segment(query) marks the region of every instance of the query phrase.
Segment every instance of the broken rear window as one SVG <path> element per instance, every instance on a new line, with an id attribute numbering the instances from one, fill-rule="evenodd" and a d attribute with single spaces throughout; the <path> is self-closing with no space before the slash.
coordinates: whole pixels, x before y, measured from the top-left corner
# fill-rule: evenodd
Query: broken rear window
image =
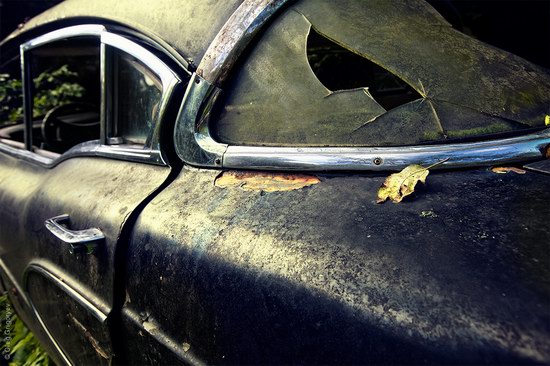
<path id="1" fill-rule="evenodd" d="M 223 88 L 225 92 L 213 129 L 214 136 L 222 142 L 241 145 L 280 146 L 397 146 L 491 137 L 543 128 L 546 114 L 550 111 L 550 79 L 548 71 L 515 56 L 470 38 L 456 31 L 428 4 L 419 0 L 402 2 L 381 0 L 360 1 L 352 0 L 303 0 L 296 3 L 274 21 L 242 60 L 242 64 Z"/>

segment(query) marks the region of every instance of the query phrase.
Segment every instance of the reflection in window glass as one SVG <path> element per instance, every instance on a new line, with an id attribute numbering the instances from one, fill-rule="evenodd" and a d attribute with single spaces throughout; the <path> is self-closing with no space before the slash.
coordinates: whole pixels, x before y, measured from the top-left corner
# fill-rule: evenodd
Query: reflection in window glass
<path id="1" fill-rule="evenodd" d="M 100 49 L 99 39 L 95 37 L 77 37 L 48 44 L 29 51 L 26 57 L 29 61 L 34 90 L 30 91 L 33 97 L 33 117 L 34 121 L 33 134 L 33 145 L 40 148 L 58 153 L 62 153 L 77 144 L 99 138 L 100 130 Z"/>
<path id="2" fill-rule="evenodd" d="M 79 143 L 99 138 L 100 128 L 100 61 L 99 39 L 87 36 L 53 42 L 25 52 L 25 60 L 29 63 L 32 88 L 27 92 L 32 101 L 32 138 L 33 150 L 39 153 L 44 150 L 57 153 L 61 153 Z M 1 123 L 0 138 L 24 143 L 24 135 L 21 76 L 20 63 L 18 59 L 9 63 L 0 76 L 0 95 Z"/>
<path id="3" fill-rule="evenodd" d="M 140 144 L 144 145 L 147 144 L 147 139 L 154 126 L 158 116 L 162 92 L 162 86 L 158 77 L 154 74 L 142 63 L 133 57 L 121 52 L 115 56 L 115 74 L 117 77 L 115 89 L 116 127 L 116 136 L 122 137 L 126 143 Z"/>

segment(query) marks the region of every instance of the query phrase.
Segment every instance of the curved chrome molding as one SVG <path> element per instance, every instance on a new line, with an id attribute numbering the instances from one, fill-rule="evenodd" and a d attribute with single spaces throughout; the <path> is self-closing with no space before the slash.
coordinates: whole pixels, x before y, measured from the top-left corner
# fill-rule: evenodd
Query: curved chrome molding
<path id="1" fill-rule="evenodd" d="M 123 51 L 138 59 L 146 65 L 160 77 L 163 87 L 171 85 L 180 81 L 175 73 L 151 52 L 131 41 L 121 36 L 107 32 L 103 32 L 101 35 L 101 42 L 114 47 Z"/>
<path id="2" fill-rule="evenodd" d="M 197 73 L 210 83 L 219 86 L 224 81 L 237 59 L 255 35 L 271 16 L 275 14 L 288 0 L 244 0 L 241 4 L 227 21 L 211 43 L 197 69 Z"/>
<path id="3" fill-rule="evenodd" d="M 220 89 L 216 87 L 195 73 L 191 78 L 187 89 L 175 124 L 174 135 L 175 148 L 178 155 L 182 160 L 190 164 L 207 167 L 220 167 L 227 145 L 216 142 L 210 135 L 208 128 L 208 118 L 213 104 L 219 95 Z"/>
<path id="4" fill-rule="evenodd" d="M 28 276 L 30 272 L 34 272 L 44 277 L 58 287 L 65 293 L 82 306 L 91 314 L 103 324 L 106 322 L 109 309 L 105 306 L 102 307 L 105 309 L 100 309 L 94 304 L 69 285 L 65 280 L 51 272 L 38 263 L 31 263 L 24 272 L 24 283 L 25 293 L 28 294 Z M 38 312 L 31 299 L 30 304 L 32 310 L 42 329 L 56 349 L 58 354 L 66 365 L 71 365 L 71 362 L 55 339 L 51 334 L 42 318 Z"/>
<path id="5" fill-rule="evenodd" d="M 74 300 L 83 307 L 98 320 L 103 323 L 107 320 L 108 310 L 104 305 L 102 310 L 68 284 L 67 285 L 67 280 L 56 275 L 41 265 L 36 263 L 32 263 L 26 269 L 24 281 L 25 290 L 28 294 L 28 275 L 31 271 L 37 273 L 53 283 Z"/>
<path id="6" fill-rule="evenodd" d="M 27 42 L 21 45 L 21 50 L 26 51 L 39 46 L 52 42 L 59 40 L 80 36 L 99 36 L 106 31 L 105 27 L 101 25 L 91 24 L 82 25 L 72 26 L 53 31 L 46 34 L 38 37 Z"/>

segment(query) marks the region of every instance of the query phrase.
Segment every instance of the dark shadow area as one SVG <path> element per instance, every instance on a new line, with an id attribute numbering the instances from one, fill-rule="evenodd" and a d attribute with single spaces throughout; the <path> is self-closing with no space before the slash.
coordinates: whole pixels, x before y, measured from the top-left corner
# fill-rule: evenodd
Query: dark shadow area
<path id="1" fill-rule="evenodd" d="M 543 67 L 550 68 L 550 0 L 494 0 L 490 1 L 470 0 L 426 0 L 456 29 L 482 41 L 520 56 Z"/>
<path id="2" fill-rule="evenodd" d="M 61 2 L 63 0 L 0 0 L 0 39 L 7 37 L 10 33 L 16 29 L 18 25 L 35 16 L 43 12 L 49 8 Z"/>

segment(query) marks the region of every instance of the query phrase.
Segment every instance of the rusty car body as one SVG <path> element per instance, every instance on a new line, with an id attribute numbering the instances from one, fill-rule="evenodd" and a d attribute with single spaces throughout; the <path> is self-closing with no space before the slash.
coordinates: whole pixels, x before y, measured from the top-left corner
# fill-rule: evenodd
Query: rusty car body
<path id="1" fill-rule="evenodd" d="M 550 71 L 456 31 L 425 1 L 348 0 L 106 1 L 68 0 L 26 23 L 0 44 L 1 73 L 20 79 L 23 89 L 22 120 L 0 121 L 0 260 L 2 284 L 20 315 L 59 364 L 215 364 L 550 363 L 550 235 L 549 216 Z M 376 204 L 377 191 L 386 176 L 411 164 L 437 165 L 418 195 L 399 204 Z M 38 112 L 41 72 L 65 66 L 65 75 L 78 78 L 80 100 L 54 106 L 45 113 Z M 487 167 L 512 165 L 517 169 L 498 175 Z"/>

